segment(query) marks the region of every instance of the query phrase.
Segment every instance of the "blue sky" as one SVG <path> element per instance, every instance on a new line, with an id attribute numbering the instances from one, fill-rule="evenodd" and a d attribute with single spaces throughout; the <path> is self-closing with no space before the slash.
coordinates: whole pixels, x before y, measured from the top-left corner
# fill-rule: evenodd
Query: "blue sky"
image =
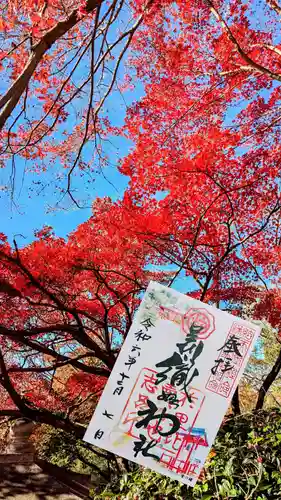
<path id="1" fill-rule="evenodd" d="M 77 195 L 84 199 L 83 208 L 77 208 L 71 201 L 69 197 L 65 197 L 59 208 L 55 206 L 59 198 L 58 193 L 53 191 L 53 175 L 62 168 L 58 164 L 55 169 L 51 168 L 48 172 L 39 175 L 30 173 L 23 175 L 25 165 L 22 159 L 16 158 L 16 168 L 17 172 L 16 179 L 14 202 L 11 201 L 10 193 L 1 187 L 10 183 L 11 169 L 7 168 L 0 170 L 0 231 L 6 234 L 10 242 L 16 237 L 19 246 L 23 246 L 30 242 L 34 239 L 34 231 L 45 225 L 49 225 L 53 227 L 57 235 L 64 237 L 81 223 L 87 220 L 91 215 L 91 204 L 96 197 L 110 196 L 113 200 L 122 197 L 129 180 L 126 176 L 120 174 L 117 167 L 119 159 L 127 153 L 132 143 L 121 137 L 113 137 L 110 144 L 104 143 L 105 153 L 109 156 L 110 164 L 104 170 L 89 177 L 85 173 L 83 177 L 77 176 L 73 177 L 73 186 Z M 113 125 L 122 125 L 125 114 L 125 103 L 117 91 L 107 101 L 108 116 Z M 143 92 L 140 85 L 135 90 L 125 96 L 127 105 L 133 101 L 140 98 Z M 91 148 L 85 148 L 85 160 L 91 159 L 92 152 Z M 27 188 L 33 184 L 33 193 Z M 44 185 L 37 184 L 40 179 Z"/>
<path id="2" fill-rule="evenodd" d="M 11 243 L 15 236 L 19 246 L 23 246 L 34 240 L 34 231 L 39 229 L 46 225 L 52 226 L 57 235 L 64 237 L 91 216 L 91 205 L 96 197 L 110 196 L 114 200 L 121 198 L 128 183 L 128 178 L 120 174 L 117 167 L 119 159 L 126 155 L 132 143 L 120 137 L 114 137 L 110 142 L 103 143 L 104 151 L 110 160 L 110 165 L 100 172 L 80 177 L 80 171 L 73 178 L 73 194 L 76 200 L 83 200 L 82 204 L 85 208 L 78 209 L 67 195 L 59 205 L 59 209 L 56 205 L 59 199 L 59 194 L 54 189 L 54 179 L 60 172 L 67 173 L 59 163 L 52 166 L 46 172 L 39 175 L 25 172 L 26 165 L 21 158 L 16 158 L 15 193 L 13 203 L 9 192 L 4 186 L 11 186 L 11 167 L 0 169 L 0 231 L 6 234 Z M 141 97 L 144 93 L 142 85 L 137 82 L 136 87 L 121 96 L 120 91 L 116 89 L 109 97 L 105 103 L 103 115 L 108 117 L 113 126 L 119 126 L 123 124 L 127 106 Z M 76 114 L 82 109 L 87 110 L 89 95 L 82 96 L 67 109 L 70 114 L 66 123 L 67 129 L 71 131 L 76 122 Z M 122 19 L 118 18 L 118 24 L 112 25 L 108 34 L 110 43 L 114 40 L 119 30 L 127 30 L 130 23 L 129 12 L 122 10 Z M 82 64 L 72 76 L 73 81 L 77 86 L 88 76 L 89 66 L 89 61 L 86 57 Z M 83 155 L 83 161 L 89 161 L 93 159 L 93 146 L 86 145 Z M 122 62 L 118 75 L 118 84 L 122 83 L 123 77 L 126 70 Z M 35 119 L 38 101 L 32 99 L 29 113 L 35 113 Z M 101 84 L 108 83 L 111 73 L 105 73 Z M 122 47 L 122 43 L 112 51 L 110 55 L 119 54 Z M 6 81 L 1 81 L 0 86 L 1 93 L 6 90 Z M 56 138 L 57 142 L 63 137 L 61 132 L 57 132 Z M 111 71 L 117 63 L 113 60 Z M 101 99 L 97 93 L 95 100 Z M 106 62 L 109 69 L 111 62 Z M 96 75 L 97 81 L 101 75 Z M 67 183 L 63 183 L 64 189 Z"/>
<path id="3" fill-rule="evenodd" d="M 87 220 L 91 214 L 91 204 L 96 197 L 110 196 L 114 200 L 121 197 L 129 179 L 119 173 L 117 167 L 118 159 L 126 154 L 131 145 L 124 139 L 115 137 L 112 141 L 113 145 L 106 145 L 106 152 L 110 159 L 111 165 L 105 168 L 103 172 L 97 174 L 91 179 L 87 176 L 75 178 L 75 186 L 77 193 L 81 193 L 86 202 L 86 208 L 79 209 L 71 203 L 69 198 L 65 198 L 59 209 L 54 210 L 59 194 L 53 192 L 52 179 L 55 170 L 51 169 L 46 173 L 39 176 L 45 187 L 42 191 L 42 185 L 34 184 L 34 190 L 32 194 L 27 188 L 32 182 L 38 182 L 39 178 L 34 174 L 27 174 L 23 179 L 22 174 L 24 166 L 23 161 L 18 158 L 16 166 L 18 174 L 16 178 L 15 203 L 11 203 L 9 193 L 1 189 L 10 181 L 11 169 L 0 169 L 0 231 L 6 234 L 11 242 L 15 235 L 19 245 L 23 246 L 33 240 L 34 231 L 45 225 L 51 225 L 58 236 L 65 236 L 72 231 L 81 223 Z M 106 104 L 109 118 L 113 125 L 121 125 L 125 114 L 124 98 L 127 105 L 130 105 L 133 100 L 138 100 L 143 94 L 143 87 L 139 84 L 134 90 L 127 93 L 122 97 L 117 91 L 109 98 Z M 238 104 L 229 111 L 225 120 L 226 125 L 230 123 L 242 106 Z M 120 66 L 119 81 L 123 79 L 124 67 Z M 86 156 L 91 157 L 91 149 L 86 149 Z M 262 91 L 261 95 L 266 96 L 268 91 Z M 2 81 L 0 90 L 4 90 Z M 57 172 L 61 166 L 57 165 Z"/>
<path id="4" fill-rule="evenodd" d="M 65 205 L 65 209 L 50 210 L 49 208 L 55 205 L 57 198 L 57 194 L 52 194 L 49 189 L 47 196 L 38 194 L 30 197 L 29 192 L 23 188 L 19 198 L 15 200 L 16 206 L 11 203 L 9 194 L 0 192 L 0 231 L 7 235 L 10 243 L 16 235 L 19 246 L 23 246 L 34 239 L 34 230 L 40 229 L 45 225 L 49 225 L 53 227 L 58 236 L 65 236 L 76 228 L 81 223 L 87 220 L 91 215 L 90 203 L 84 208 L 79 209 L 67 199 Z M 89 187 L 88 195 L 93 201 L 96 197 L 109 196 L 115 199 L 121 196 L 127 184 L 128 179 L 120 174 L 116 167 L 108 167 L 104 172 L 104 176 L 100 174 L 96 177 Z M 76 187 L 83 191 L 84 178 L 76 181 Z M 45 174 L 45 181 L 47 184 L 50 180 L 51 174 Z M 127 151 L 124 146 L 124 153 Z M 5 174 L 9 174 L 6 170 Z"/>

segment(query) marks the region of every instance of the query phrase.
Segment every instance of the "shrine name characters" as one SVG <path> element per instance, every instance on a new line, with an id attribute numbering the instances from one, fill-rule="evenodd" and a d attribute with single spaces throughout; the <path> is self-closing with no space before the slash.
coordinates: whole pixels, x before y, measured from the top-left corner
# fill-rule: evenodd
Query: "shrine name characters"
<path id="1" fill-rule="evenodd" d="M 156 368 L 165 370 L 156 373 L 156 380 L 155 385 L 161 384 L 169 377 L 171 386 L 182 389 L 185 393 L 189 402 L 192 402 L 192 397 L 188 390 L 188 388 L 193 378 L 199 375 L 198 369 L 194 367 L 196 360 L 201 354 L 203 350 L 204 344 L 200 337 L 200 333 L 203 329 L 203 325 L 190 324 L 188 332 L 185 337 L 185 342 L 176 344 L 178 351 L 173 353 L 173 355 L 163 361 L 156 364 Z M 161 412 L 155 403 L 147 398 L 147 409 L 138 411 L 138 417 L 146 415 L 146 418 L 137 421 L 135 425 L 136 429 L 143 428 L 146 430 L 151 421 L 156 421 L 154 432 L 160 436 L 169 436 L 174 434 L 179 430 L 181 423 L 176 415 L 167 412 L 167 408 L 165 406 Z M 134 458 L 140 453 L 145 457 L 149 457 L 160 462 L 160 457 L 150 452 L 158 444 L 158 439 L 147 440 L 147 437 L 143 434 L 139 434 L 139 440 L 134 442 Z M 162 394 L 158 396 L 157 400 L 167 402 L 171 405 L 177 406 L 178 401 L 175 395 L 171 395 L 162 390 Z M 163 430 L 163 427 L 168 421 L 172 427 L 167 430 Z M 189 374 L 193 367 L 192 375 Z"/>
<path id="2" fill-rule="evenodd" d="M 148 466 L 165 475 L 183 480 L 186 484 L 195 485 L 213 440 L 214 429 L 222 418 L 226 406 L 231 398 L 259 329 L 250 323 L 223 315 L 214 308 L 206 307 L 183 297 L 181 302 L 176 302 L 178 309 L 172 309 L 160 304 L 156 311 L 153 305 L 153 317 L 149 312 L 149 318 L 134 324 L 130 331 L 114 370 L 95 413 L 95 419 L 90 425 L 90 442 L 138 463 Z M 211 402 L 217 402 L 215 415 L 211 412 Z M 167 321 L 175 323 L 173 336 Z M 163 335 L 163 348 L 158 339 Z M 162 292 L 163 286 L 153 285 Z M 178 297 L 177 293 L 169 290 L 170 294 Z M 157 321 L 152 320 L 156 314 Z"/>
<path id="3" fill-rule="evenodd" d="M 170 381 L 171 385 L 184 390 L 189 401 L 191 402 L 191 395 L 189 394 L 188 387 L 196 376 L 198 378 L 199 372 L 195 365 L 196 363 L 196 359 L 201 355 L 204 348 L 204 343 L 200 338 L 200 333 L 203 329 L 203 326 L 192 323 L 189 328 L 189 330 L 185 337 L 185 342 L 176 344 L 179 352 L 175 351 L 172 356 L 156 364 L 156 368 L 164 368 L 164 370 L 157 373 L 157 380 L 156 384 L 160 384 L 167 379 L 168 374 L 170 374 Z"/>
<path id="4" fill-rule="evenodd" d="M 216 351 L 220 353 L 214 361 L 214 364 L 211 369 L 211 373 L 206 385 L 206 389 L 219 395 L 228 398 L 235 384 L 245 358 L 249 350 L 255 334 L 255 330 L 240 324 L 238 322 L 234 322 L 230 330 L 224 345 Z"/>

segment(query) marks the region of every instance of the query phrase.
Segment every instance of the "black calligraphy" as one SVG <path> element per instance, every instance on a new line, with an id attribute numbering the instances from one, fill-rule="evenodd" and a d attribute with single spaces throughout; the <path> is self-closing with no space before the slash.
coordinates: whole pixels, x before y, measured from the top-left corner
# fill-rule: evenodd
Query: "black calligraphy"
<path id="1" fill-rule="evenodd" d="M 151 339 L 151 336 L 144 332 L 142 331 L 144 330 L 140 330 L 134 333 L 134 334 L 137 340 L 138 341 L 143 340 L 141 341 L 146 341 Z"/>
<path id="2" fill-rule="evenodd" d="M 94 435 L 94 438 L 97 439 L 101 439 L 103 437 L 104 433 L 104 431 L 103 431 L 99 429 L 98 429 Z"/>
<path id="3" fill-rule="evenodd" d="M 179 406 L 179 401 L 176 394 L 165 392 L 162 388 L 162 392 L 157 398 L 157 400 L 167 402 L 170 406 L 174 406 L 176 408 L 180 407 Z"/>
<path id="4" fill-rule="evenodd" d="M 130 370 L 131 366 L 135 364 L 136 362 L 136 358 L 132 356 L 129 355 L 128 360 L 129 361 L 125 362 L 125 366 L 128 366 L 128 370 Z"/>
<path id="5" fill-rule="evenodd" d="M 134 457 L 138 457 L 137 456 L 140 451 L 144 457 L 149 457 L 154 459 L 158 461 L 160 460 L 160 456 L 150 453 L 150 451 L 148 451 L 157 445 L 157 441 L 156 440 L 152 440 L 148 442 L 147 441 L 146 437 L 142 434 L 140 434 L 139 437 L 140 440 L 134 442 L 134 447 L 133 449 L 134 453 Z"/>
<path id="6" fill-rule="evenodd" d="M 223 373 L 224 373 L 233 369 L 234 366 L 232 362 L 231 364 L 231 359 L 229 358 L 224 359 L 220 358 L 215 360 L 215 364 L 212 368 L 211 371 L 213 375 L 217 375 L 216 374 L 220 367 L 220 371 Z"/>
<path id="7" fill-rule="evenodd" d="M 155 403 L 148 399 L 147 400 L 148 409 L 142 410 L 138 410 L 138 416 L 145 417 L 136 423 L 136 427 L 139 428 L 143 427 L 146 428 L 152 421 L 156 421 L 155 431 L 162 436 L 168 436 L 173 434 L 179 430 L 180 426 L 180 422 L 176 415 L 168 413 L 166 408 L 162 409 L 158 414 L 158 409 Z"/>
<path id="8" fill-rule="evenodd" d="M 146 330 L 146 331 L 150 330 L 148 329 L 155 326 L 152 322 L 150 318 L 146 318 L 148 319 L 142 321 L 141 323 L 142 325 Z"/>
<path id="9" fill-rule="evenodd" d="M 223 351 L 224 354 L 228 354 L 233 353 L 237 355 L 238 357 L 242 357 L 242 355 L 239 350 L 239 348 L 241 345 L 238 338 L 234 335 L 231 335 L 229 339 L 226 342 L 218 351 Z"/>
<path id="10" fill-rule="evenodd" d="M 238 338 L 234 335 L 231 335 L 226 341 L 222 347 L 217 350 L 222 353 L 222 357 L 220 357 L 214 361 L 214 365 L 211 369 L 211 373 L 215 376 L 219 369 L 222 374 L 233 369 L 235 364 L 231 357 L 224 357 L 225 354 L 231 355 L 232 354 L 241 358 L 242 355 L 239 349 L 241 345 Z"/>
<path id="11" fill-rule="evenodd" d="M 113 393 L 113 395 L 118 394 L 116 395 L 120 395 L 124 389 L 123 384 L 125 378 L 129 379 L 130 377 L 124 373 L 120 373 L 121 380 L 118 380 L 117 383 L 118 387 L 116 387 Z"/>
<path id="12" fill-rule="evenodd" d="M 167 379 L 167 375 L 171 373 L 170 380 L 170 384 L 184 391 L 189 401 L 191 402 L 191 397 L 188 391 L 188 386 L 192 383 L 193 379 L 199 375 L 199 372 L 195 365 L 197 359 L 201 354 L 205 345 L 202 340 L 198 340 L 198 336 L 203 328 L 203 326 L 192 324 L 188 333 L 185 338 L 185 342 L 176 344 L 179 352 L 175 351 L 170 357 L 156 364 L 156 368 L 163 368 L 164 370 L 156 374 L 157 379 L 156 384 L 157 386 Z"/>
<path id="13" fill-rule="evenodd" d="M 158 456 L 151 453 L 148 451 L 156 445 L 156 441 L 152 440 L 146 443 L 146 437 L 141 433 L 139 437 L 140 441 L 134 443 L 135 458 L 140 452 L 145 457 L 151 457 L 157 460 L 159 460 Z M 140 322 L 142 328 L 133 333 L 137 343 L 143 343 L 153 338 L 147 333 L 149 329 L 155 326 L 149 317 L 148 318 Z M 158 419 L 160 420 L 172 418 L 172 422 L 175 427 L 178 423 L 173 422 L 176 417 L 166 414 L 155 415 L 157 408 L 154 404 L 155 408 L 148 408 L 148 413 L 138 427 L 145 426 L 146 421 Z M 141 355 L 141 349 L 140 345 L 134 344 L 132 348 L 127 360 L 124 365 L 129 373 L 131 367 L 135 365 L 139 356 Z M 121 378 L 117 382 L 117 387 L 113 390 L 113 395 L 121 395 L 124 389 L 124 380 L 131 378 L 125 373 L 123 372 L 119 374 Z M 109 413 L 105 410 L 103 416 L 112 419 L 114 415 Z"/>
<path id="14" fill-rule="evenodd" d="M 105 410 L 102 415 L 108 418 L 108 419 L 112 419 L 114 415 L 107 412 L 107 410 Z"/>
<path id="15" fill-rule="evenodd" d="M 132 353 L 137 352 L 138 354 L 139 357 L 140 355 L 141 348 L 139 346 L 133 345 L 131 351 Z"/>

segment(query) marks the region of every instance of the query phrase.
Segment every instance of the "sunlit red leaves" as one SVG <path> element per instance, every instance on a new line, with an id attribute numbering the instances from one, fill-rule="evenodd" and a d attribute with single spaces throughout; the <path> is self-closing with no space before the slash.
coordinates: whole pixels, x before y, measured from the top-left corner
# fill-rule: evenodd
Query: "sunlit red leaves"
<path id="1" fill-rule="evenodd" d="M 87 125 L 87 142 L 95 144 L 97 136 L 107 139 L 112 134 L 122 134 L 134 143 L 129 153 L 119 164 L 120 173 L 129 176 L 129 186 L 123 198 L 114 203 L 109 198 L 99 199 L 93 204 L 93 215 L 66 239 L 57 238 L 47 226 L 36 233 L 36 241 L 19 250 L 18 256 L 31 275 L 9 260 L 1 259 L 0 278 L 7 286 L 0 289 L 2 325 L 16 329 L 61 323 L 74 324 L 74 311 L 80 314 L 89 337 L 104 343 L 103 321 L 105 317 L 111 334 L 124 335 L 129 313 L 133 314 L 151 277 L 163 282 L 171 276 L 171 267 L 192 279 L 196 286 L 190 293 L 199 299 L 204 289 L 204 299 L 216 303 L 220 301 L 233 304 L 256 303 L 254 314 L 259 318 L 265 316 L 275 327 L 280 325 L 281 304 L 278 289 L 280 282 L 280 236 L 278 211 L 272 218 L 271 212 L 279 200 L 280 156 L 280 89 L 269 75 L 250 65 L 241 52 L 272 71 L 279 71 L 278 53 L 267 46 L 275 43 L 271 21 L 263 32 L 248 21 L 253 4 L 230 1 L 225 9 L 222 1 L 213 4 L 227 23 L 242 50 L 238 50 L 226 29 L 205 2 L 155 2 L 147 12 L 142 26 L 133 39 L 129 73 L 124 76 L 124 86 L 131 87 L 141 79 L 146 94 L 129 108 L 122 129 L 111 124 L 108 118 L 87 121 L 87 108 L 84 100 L 77 113 L 78 119 L 74 124 L 65 104 L 78 89 L 71 79 L 62 84 L 66 53 L 77 50 L 94 22 L 86 16 L 85 2 L 67 2 L 63 13 L 60 1 L 48 1 L 48 9 L 44 11 L 44 1 L 5 4 L 7 16 L 2 18 L 0 27 L 5 35 L 15 29 L 22 34 L 23 29 L 38 42 L 43 33 L 77 7 L 82 27 L 77 27 L 46 54 L 33 75 L 31 89 L 37 107 L 30 124 L 2 134 L 2 139 L 18 149 L 25 159 L 32 160 L 32 171 L 39 173 L 59 161 L 65 172 L 70 168 L 82 143 Z M 40 377 L 26 375 L 23 381 L 26 387 L 16 386 L 32 403 L 54 408 L 57 401 Z M 70 397 L 87 395 L 102 388 L 104 380 L 94 375 L 77 373 L 66 379 L 65 389 Z M 30 47 L 23 44 L 10 54 L 9 67 L 12 77 L 16 78 L 30 56 Z M 71 331 L 54 334 L 65 350 L 74 342 Z M 134 17 L 142 11 L 146 4 L 141 0 L 130 4 Z M 8 256 L 17 257 L 1 234 L 1 249 Z M 89 169 L 94 157 L 88 162 L 82 159 L 78 165 L 82 171 Z M 32 339 L 51 345 L 51 340 L 39 334 Z M 11 49 L 8 34 L 2 57 Z M 52 134 L 60 123 L 64 125 L 57 137 Z M 15 352 L 19 349 L 14 340 L 9 340 Z M 56 90 L 63 84 L 63 88 L 56 101 Z M 263 279 L 275 289 L 267 291 Z M 42 363 L 50 363 L 50 358 L 42 358 Z M 19 379 L 15 376 L 13 382 L 19 385 Z M 7 63 L 3 58 L 3 70 Z M 35 383 L 36 391 L 30 390 Z"/>
<path id="2" fill-rule="evenodd" d="M 74 374 L 67 380 L 66 387 L 69 396 L 75 398 L 79 396 L 83 398 L 88 396 L 90 394 L 99 397 L 106 383 L 107 379 L 93 375 L 82 373 Z"/>

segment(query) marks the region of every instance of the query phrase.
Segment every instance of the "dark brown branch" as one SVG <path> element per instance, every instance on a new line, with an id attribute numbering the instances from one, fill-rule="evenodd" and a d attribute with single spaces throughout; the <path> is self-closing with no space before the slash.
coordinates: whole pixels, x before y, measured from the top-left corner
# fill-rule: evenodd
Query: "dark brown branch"
<path id="1" fill-rule="evenodd" d="M 269 222 L 272 216 L 279 212 L 281 208 L 280 204 L 278 199 L 275 205 L 270 211 L 265 220 L 261 225 L 261 226 L 243 238 L 243 239 L 232 245 L 231 246 L 230 233 L 230 220 L 228 223 L 228 234 L 229 232 L 227 248 L 216 264 L 212 267 L 208 273 L 200 299 L 200 300 L 204 300 L 206 294 L 210 283 L 215 272 L 226 258 L 235 250 L 241 246 L 247 241 L 257 235 L 265 229 Z"/>
<path id="2" fill-rule="evenodd" d="M 66 20 L 60 22 L 46 33 L 38 43 L 32 47 L 32 53 L 25 67 L 20 75 L 0 100 L 0 107 L 2 111 L 0 115 L 0 130 L 2 129 L 10 115 L 15 108 L 26 89 L 33 74 L 47 51 L 62 37 L 76 25 L 80 21 L 78 13 L 78 9 L 75 9 Z M 86 5 L 86 9 L 88 13 L 93 12 L 97 7 L 101 5 L 102 0 L 87 0 Z"/>
<path id="3" fill-rule="evenodd" d="M 12 367 L 7 370 L 8 373 L 42 373 L 52 371 L 65 366 L 70 365 L 77 368 L 77 363 L 75 367 L 75 360 L 69 359 L 66 361 L 49 366 L 35 367 Z M 81 364 L 80 370 L 91 374 L 100 376 L 109 377 L 110 373 L 109 371 L 101 367 L 90 367 L 87 365 Z"/>
<path id="4" fill-rule="evenodd" d="M 271 370 L 268 374 L 264 380 L 262 385 L 259 390 L 257 403 L 256 406 L 256 410 L 259 410 L 263 408 L 264 401 L 267 393 L 269 389 L 276 379 L 280 371 L 281 367 L 281 348 L 278 355 L 278 356 Z"/>
<path id="5" fill-rule="evenodd" d="M 82 438 L 86 429 L 78 424 L 65 419 L 58 418 L 49 411 L 36 409 L 31 408 L 19 394 L 13 385 L 9 377 L 1 351 L 0 352 L 0 366 L 1 372 L 0 379 L 0 383 L 7 392 L 21 415 L 34 421 L 48 424 L 66 431 L 74 432 L 78 438 Z M 0 413 L 1 416 L 7 415 L 11 416 L 11 410 L 2 410 Z"/>
<path id="6" fill-rule="evenodd" d="M 20 257 L 16 242 L 14 241 L 16 252 L 17 257 L 15 258 L 0 251 L 0 256 L 7 260 L 18 267 L 29 279 L 32 284 L 38 289 L 44 293 L 52 301 L 57 305 L 59 310 L 67 312 L 72 315 L 76 322 L 78 327 L 78 331 L 77 335 L 73 330 L 72 335 L 75 340 L 85 347 L 95 352 L 97 358 L 99 359 L 110 368 L 113 368 L 115 362 L 115 358 L 107 353 L 102 349 L 101 349 L 97 343 L 86 334 L 80 317 L 76 310 L 72 308 L 67 307 L 56 295 L 45 287 L 27 268 L 23 263 Z"/>
<path id="7" fill-rule="evenodd" d="M 51 356 L 59 361 L 64 362 L 78 369 L 88 373 L 102 376 L 109 377 L 110 373 L 108 369 L 101 367 L 91 366 L 81 363 L 74 358 L 69 358 L 63 354 L 59 354 L 55 351 L 42 344 L 21 336 L 17 337 L 14 335 L 12 335 L 11 338 L 19 343 L 28 347 L 35 351 Z M 7 333 L 7 337 L 11 337 L 8 335 Z M 94 353 L 92 354 L 96 357 Z"/>
<path id="8" fill-rule="evenodd" d="M 281 8 L 278 3 L 274 0 L 266 0 L 266 1 L 271 8 L 275 10 L 276 13 L 280 16 L 281 16 Z"/>
<path id="9" fill-rule="evenodd" d="M 223 27 L 226 31 L 229 38 L 233 44 L 239 54 L 245 62 L 255 70 L 262 74 L 265 74 L 273 79 L 277 80 L 277 81 L 281 82 L 281 74 L 272 71 L 253 60 L 250 56 L 248 56 L 236 39 L 228 25 L 225 21 L 222 16 L 214 5 L 211 0 L 205 0 L 206 5 L 208 6 L 213 14 Z"/>
<path id="10" fill-rule="evenodd" d="M 239 388 L 238 385 L 234 393 L 231 404 L 232 406 L 233 411 L 234 415 L 239 415 L 241 414 L 239 398 Z"/>
<path id="11" fill-rule="evenodd" d="M 31 336 L 43 333 L 62 332 L 72 333 L 73 332 L 77 332 L 78 329 L 77 326 L 71 325 L 63 324 L 61 325 L 45 326 L 39 327 L 35 327 L 24 330 L 18 330 L 8 329 L 7 327 L 0 325 L 0 335 L 7 335 L 11 336 L 14 334 L 17 336 L 21 335 L 26 336 Z"/>
<path id="12" fill-rule="evenodd" d="M 142 22 L 143 18 L 142 14 L 133 26 L 122 34 L 106 51 L 94 67 L 94 39 L 92 43 L 91 72 L 90 79 L 91 77 L 91 82 L 90 99 L 87 112 L 85 132 L 75 160 L 68 173 L 68 178 L 67 191 L 73 202 L 80 208 L 78 204 L 71 194 L 71 175 L 77 164 L 81 156 L 88 134 L 89 123 L 92 106 L 94 83 L 94 75 L 104 59 L 106 54 L 111 52 L 115 45 L 127 37 L 128 38 L 118 58 L 109 87 L 107 91 L 101 100 L 93 114 L 93 124 L 94 132 L 96 129 L 96 122 L 98 114 L 108 96 L 113 88 L 122 59 L 130 44 L 135 32 Z M 145 8 L 153 2 L 149 0 Z M 99 13 L 99 8 L 97 11 L 97 16 Z M 95 24 L 95 31 L 97 26 Z"/>
<path id="13" fill-rule="evenodd" d="M 72 432 L 80 439 L 84 438 L 85 431 L 85 427 L 78 423 L 73 423 L 73 422 L 58 418 L 50 412 L 30 409 L 26 406 L 23 410 L 19 410 L 11 409 L 0 410 L 0 417 L 8 416 L 12 418 L 25 417 L 35 422 L 47 424 L 56 428 L 59 428 L 67 432 Z"/>
<path id="14" fill-rule="evenodd" d="M 78 457 L 85 465 L 87 465 L 97 472 L 102 477 L 107 481 L 111 480 L 110 479 L 110 475 L 102 471 L 98 466 L 91 462 L 86 459 L 82 454 L 77 451 Z M 109 458 L 106 459 L 109 460 Z"/>

